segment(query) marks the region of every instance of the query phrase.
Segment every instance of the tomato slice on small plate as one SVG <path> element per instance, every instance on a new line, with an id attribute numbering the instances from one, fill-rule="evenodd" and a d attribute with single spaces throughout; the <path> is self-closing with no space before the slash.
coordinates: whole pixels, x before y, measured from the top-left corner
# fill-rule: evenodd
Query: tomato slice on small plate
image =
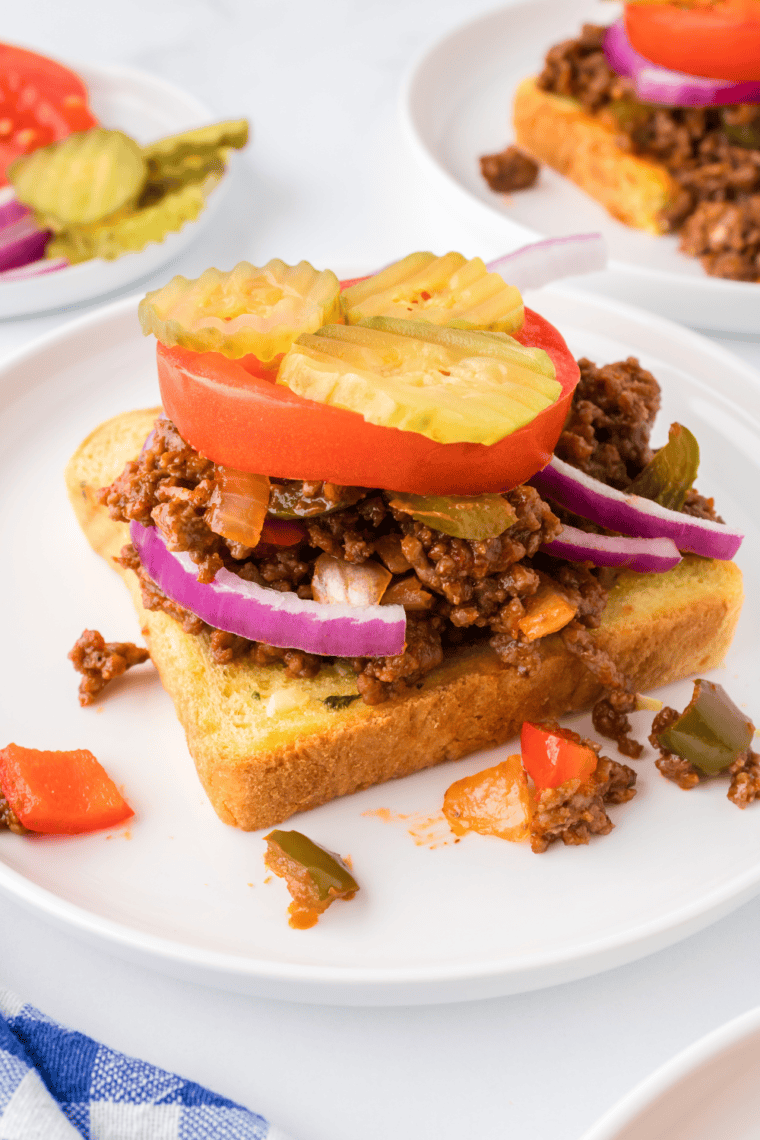
<path id="1" fill-rule="evenodd" d="M 624 13 L 626 29 L 632 46 L 648 59 L 662 67 L 687 74 L 728 81 L 740 82 L 760 79 L 760 2 L 756 0 L 717 0 L 708 7 L 685 8 L 675 3 L 626 4 Z"/>
<path id="2" fill-rule="evenodd" d="M 23 48 L 3 43 L 0 47 L 0 186 L 8 184 L 5 173 L 10 163 L 20 156 L 64 138 L 73 132 L 86 130 L 96 124 L 97 120 L 89 108 L 87 87 L 79 75 L 56 61 Z"/>

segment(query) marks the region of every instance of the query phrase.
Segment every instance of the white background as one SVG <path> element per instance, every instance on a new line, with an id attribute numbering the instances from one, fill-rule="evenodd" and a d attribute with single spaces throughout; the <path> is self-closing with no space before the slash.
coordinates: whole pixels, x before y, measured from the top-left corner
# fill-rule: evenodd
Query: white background
<path id="1" fill-rule="evenodd" d="M 451 1140 L 462 1137 L 484 1140 L 575 1140 L 630 1086 L 696 1037 L 760 1002 L 760 899 L 677 947 L 592 979 L 537 993 L 480 1003 L 388 1010 L 305 1007 L 243 998 L 177 982 L 85 945 L 0 897 L 0 983 L 75 1028 L 196 1080 L 267 1115 L 298 1140 Z M 224 218 L 171 269 L 193 277 L 212 263 L 225 270 L 243 257 L 260 264 L 272 256 L 348 271 L 375 268 L 412 249 L 456 250 L 488 258 L 501 252 L 499 220 L 485 233 L 482 221 L 448 214 L 407 154 L 397 124 L 397 96 L 404 71 L 430 39 L 493 5 L 473 0 L 123 0 L 117 5 L 94 0 L 32 0 L 3 10 L 3 38 L 66 59 L 122 63 L 149 70 L 192 91 L 222 117 L 249 116 L 254 131 Z M 0 323 L 0 351 L 3 355 L 67 319 L 61 314 Z M 760 366 L 760 337 L 720 340 Z"/>

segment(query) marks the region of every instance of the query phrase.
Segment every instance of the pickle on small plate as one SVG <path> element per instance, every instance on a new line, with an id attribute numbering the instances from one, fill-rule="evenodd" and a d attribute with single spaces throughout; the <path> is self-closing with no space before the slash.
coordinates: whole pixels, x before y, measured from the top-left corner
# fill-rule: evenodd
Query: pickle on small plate
<path id="1" fill-rule="evenodd" d="M 7 173 L 19 200 L 34 211 L 39 221 L 55 231 L 70 225 L 85 225 L 114 214 L 138 199 L 146 179 L 147 167 L 141 148 L 135 141 L 121 131 L 94 128 L 88 131 L 76 133 L 22 157 L 12 164 Z"/>

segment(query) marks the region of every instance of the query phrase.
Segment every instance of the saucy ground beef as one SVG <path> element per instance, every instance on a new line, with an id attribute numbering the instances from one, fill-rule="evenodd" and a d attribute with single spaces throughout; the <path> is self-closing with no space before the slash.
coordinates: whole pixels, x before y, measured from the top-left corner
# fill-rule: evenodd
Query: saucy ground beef
<path id="1" fill-rule="evenodd" d="M 198 568 L 199 581 L 210 581 L 220 566 L 258 585 L 310 598 L 314 563 L 322 552 L 358 565 L 374 559 L 392 572 L 390 591 L 399 590 L 407 601 L 407 643 L 403 654 L 347 661 L 357 676 L 357 687 L 364 701 L 373 706 L 407 691 L 439 664 L 448 650 L 476 641 L 487 641 L 504 665 L 529 676 L 541 661 L 536 644 L 519 627 L 541 583 L 549 582 L 576 612 L 561 634 L 567 646 L 599 679 L 608 694 L 594 715 L 597 730 L 611 737 L 628 756 L 641 750 L 630 737 L 627 716 L 633 698 L 613 662 L 595 646 L 587 631 L 598 626 L 612 580 L 604 571 L 550 557 L 539 549 L 559 533 L 562 519 L 532 486 L 520 486 L 506 493 L 516 521 L 500 536 L 479 541 L 456 538 L 430 528 L 390 505 L 391 494 L 379 490 L 340 487 L 318 482 L 272 481 L 272 497 L 297 512 L 305 538 L 288 548 L 262 542 L 253 549 L 226 540 L 209 526 L 209 507 L 217 485 L 216 468 L 186 445 L 170 421 L 160 418 L 144 450 L 99 497 L 113 519 L 156 525 L 170 550 L 187 551 Z M 557 452 L 568 461 L 616 487 L 626 487 L 652 457 L 648 438 L 659 404 L 659 386 L 652 375 L 633 358 L 602 367 L 581 359 L 581 377 Z M 146 609 L 165 611 L 187 632 L 206 637 L 213 660 L 223 666 L 246 657 L 261 665 L 279 662 L 291 677 L 314 677 L 326 659 L 296 650 L 277 648 L 214 629 L 166 597 L 145 572 L 131 544 L 122 551 L 119 563 L 137 572 Z M 712 518 L 710 502 L 695 494 L 695 508 Z"/>
<path id="2" fill-rule="evenodd" d="M 76 671 L 82 674 L 79 690 L 79 702 L 82 707 L 91 704 L 108 683 L 133 666 L 145 662 L 150 656 L 148 650 L 131 643 L 106 643 L 99 631 L 93 630 L 84 630 L 68 655 Z"/>
<path id="3" fill-rule="evenodd" d="M 535 184 L 539 173 L 539 163 L 533 158 L 514 146 L 509 146 L 501 153 L 480 157 L 481 174 L 494 192 L 506 193 L 529 188 Z"/>
<path id="4" fill-rule="evenodd" d="M 585 780 L 576 779 L 568 781 L 558 787 L 537 790 L 536 807 L 531 826 L 531 847 L 534 852 L 543 853 L 553 841 L 560 840 L 566 845 L 586 845 L 592 836 L 608 834 L 614 826 L 606 811 L 605 805 L 625 803 L 635 795 L 636 772 L 628 766 L 600 755 L 595 771 Z M 576 741 L 597 749 L 597 745 L 572 733 Z"/>
<path id="5" fill-rule="evenodd" d="M 760 105 L 742 104 L 718 108 L 682 108 L 642 104 L 636 99 L 632 82 L 610 70 L 602 49 L 605 27 L 585 24 L 579 36 L 550 48 L 537 84 L 544 90 L 577 100 L 586 111 L 600 118 L 614 130 L 617 144 L 624 150 L 654 160 L 665 167 L 679 186 L 679 194 L 661 219 L 664 230 L 681 231 L 681 250 L 699 258 L 710 275 L 748 281 L 760 281 Z"/>

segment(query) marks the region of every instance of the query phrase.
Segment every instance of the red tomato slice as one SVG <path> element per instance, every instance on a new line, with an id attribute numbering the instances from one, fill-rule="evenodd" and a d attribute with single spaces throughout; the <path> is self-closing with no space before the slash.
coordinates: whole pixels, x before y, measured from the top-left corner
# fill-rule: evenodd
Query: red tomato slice
<path id="1" fill-rule="evenodd" d="M 554 788 L 570 780 L 587 778 L 597 767 L 597 754 L 591 748 L 572 739 L 575 734 L 566 734 L 560 729 L 551 731 L 530 722 L 523 722 L 521 734 L 521 747 L 523 767 L 533 780 L 537 789 Z"/>
<path id="2" fill-rule="evenodd" d="M 89 129 L 97 122 L 87 105 L 88 94 L 85 84 L 75 73 L 51 59 L 12 45 L 0 44 L 0 185 L 6 184 L 4 173 L 10 163 L 20 156 L 68 136 L 71 132 Z"/>
<path id="3" fill-rule="evenodd" d="M 537 314 L 526 308 L 525 326 L 517 338 L 524 344 L 545 349 L 553 360 L 562 391 L 558 400 L 528 424 L 493 445 L 470 443 L 441 444 L 412 432 L 367 423 L 359 414 L 302 398 L 283 386 L 276 385 L 253 357 L 230 360 L 218 353 L 199 353 L 183 348 L 157 345 L 158 370 L 163 406 L 184 439 L 201 454 L 223 465 L 280 478 L 329 481 L 344 485 L 371 487 L 423 494 L 474 494 L 503 491 L 522 483 L 551 460 L 579 375 L 578 367 L 558 330 Z"/>
<path id="4" fill-rule="evenodd" d="M 11 808 L 24 827 L 31 831 L 49 834 L 76 834 L 114 826 L 134 814 L 110 778 L 89 750 L 59 751 L 39 751 L 11 743 L 0 751 L 0 787 Z"/>
<path id="5" fill-rule="evenodd" d="M 659 66 L 692 75 L 737 82 L 760 79 L 760 3 L 756 0 L 718 0 L 708 8 L 683 8 L 674 3 L 627 4 L 625 10 L 625 25 L 630 42 L 636 50 Z"/>

